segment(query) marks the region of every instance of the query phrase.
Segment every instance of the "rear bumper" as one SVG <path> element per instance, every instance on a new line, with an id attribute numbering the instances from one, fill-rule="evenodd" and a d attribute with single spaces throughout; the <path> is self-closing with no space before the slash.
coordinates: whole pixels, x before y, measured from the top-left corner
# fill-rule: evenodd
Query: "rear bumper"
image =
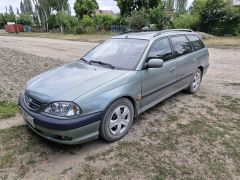
<path id="1" fill-rule="evenodd" d="M 34 127 L 27 122 L 28 126 L 36 133 L 42 137 L 47 139 L 51 141 L 63 144 L 78 144 L 86 142 L 92 140 L 97 139 L 99 136 L 99 132 L 100 122 L 103 116 L 103 112 L 99 112 L 88 115 L 70 119 L 57 119 L 53 117 L 51 117 L 35 112 L 31 110 L 25 105 L 23 96 L 21 95 L 19 98 L 19 106 L 33 118 L 34 123 L 35 127 Z"/>

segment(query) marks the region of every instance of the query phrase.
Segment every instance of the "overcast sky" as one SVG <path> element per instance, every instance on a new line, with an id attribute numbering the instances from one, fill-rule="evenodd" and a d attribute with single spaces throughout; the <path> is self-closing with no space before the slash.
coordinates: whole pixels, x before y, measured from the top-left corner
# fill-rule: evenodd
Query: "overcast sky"
<path id="1" fill-rule="evenodd" d="M 112 0 L 97 0 L 98 3 L 101 10 L 112 10 L 117 13 L 118 11 L 119 13 L 119 9 L 117 5 L 116 1 Z M 1 13 L 5 12 L 5 8 L 6 6 L 9 7 L 9 5 L 12 5 L 13 8 L 16 13 L 16 9 L 19 8 L 20 4 L 20 1 L 22 0 L 0 0 L 0 13 Z M 74 13 L 73 7 L 74 3 L 77 0 L 69 0 L 70 5 L 72 9 L 72 13 Z M 190 4 L 191 4 L 193 0 L 188 0 L 188 6 L 190 6 Z"/>

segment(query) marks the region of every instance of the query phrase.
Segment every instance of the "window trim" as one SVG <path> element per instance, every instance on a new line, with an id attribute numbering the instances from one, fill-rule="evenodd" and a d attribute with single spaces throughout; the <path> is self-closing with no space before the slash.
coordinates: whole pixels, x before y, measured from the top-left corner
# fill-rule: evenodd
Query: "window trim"
<path id="1" fill-rule="evenodd" d="M 172 46 L 170 41 L 168 37 L 169 36 L 164 36 L 166 37 L 162 37 L 158 39 L 157 39 L 152 43 L 150 48 L 149 49 L 145 59 L 145 64 L 147 61 L 148 55 L 149 55 L 151 50 L 155 44 L 159 41 L 164 40 L 162 39 L 167 39 L 169 43 L 171 49 L 172 57 L 171 59 L 164 61 L 164 63 L 170 61 L 174 59 L 174 55 Z"/>
<path id="2" fill-rule="evenodd" d="M 194 49 L 191 43 L 187 37 L 186 34 L 179 34 L 177 35 L 170 35 L 169 38 L 172 45 L 174 55 L 174 59 L 177 58 L 181 57 L 185 55 L 187 55 L 194 52 Z M 179 37 L 180 36 L 184 36 L 190 44 L 191 48 L 191 52 L 188 53 L 177 57 L 175 51 L 174 45 L 171 38 L 174 37 Z"/>

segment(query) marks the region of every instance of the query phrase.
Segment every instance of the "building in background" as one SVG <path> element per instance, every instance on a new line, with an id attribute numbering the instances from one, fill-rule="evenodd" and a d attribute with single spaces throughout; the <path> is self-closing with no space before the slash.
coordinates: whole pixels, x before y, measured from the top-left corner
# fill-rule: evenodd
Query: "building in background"
<path id="1" fill-rule="evenodd" d="M 111 10 L 98 10 L 97 9 L 96 14 L 104 14 L 115 15 L 115 13 Z"/>

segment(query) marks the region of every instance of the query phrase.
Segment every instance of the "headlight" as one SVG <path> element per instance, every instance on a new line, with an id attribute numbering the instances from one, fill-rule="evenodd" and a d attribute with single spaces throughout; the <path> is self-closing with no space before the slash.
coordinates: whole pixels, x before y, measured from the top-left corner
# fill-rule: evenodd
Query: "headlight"
<path id="1" fill-rule="evenodd" d="M 45 108 L 44 112 L 46 112 L 46 113 L 54 115 L 63 117 L 66 116 L 68 117 L 71 116 L 79 115 L 80 113 L 80 109 L 75 103 L 71 102 L 54 102 L 50 104 Z"/>

